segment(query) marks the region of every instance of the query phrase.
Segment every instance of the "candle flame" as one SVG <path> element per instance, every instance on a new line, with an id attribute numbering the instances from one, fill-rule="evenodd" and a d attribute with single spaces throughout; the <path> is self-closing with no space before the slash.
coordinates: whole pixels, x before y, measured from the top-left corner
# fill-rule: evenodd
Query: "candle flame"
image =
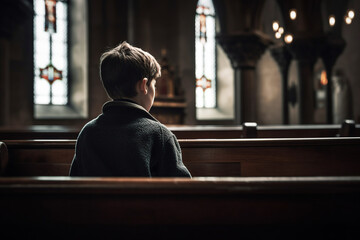
<path id="1" fill-rule="evenodd" d="M 327 86 L 328 82 L 327 75 L 325 70 L 324 69 L 321 73 L 320 81 L 321 85 L 325 86 L 326 84 Z"/>

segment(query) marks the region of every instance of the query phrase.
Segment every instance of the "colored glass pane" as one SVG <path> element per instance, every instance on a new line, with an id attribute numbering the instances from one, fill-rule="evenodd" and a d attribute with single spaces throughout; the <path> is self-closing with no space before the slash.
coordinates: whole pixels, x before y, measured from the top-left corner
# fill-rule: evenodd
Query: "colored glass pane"
<path id="1" fill-rule="evenodd" d="M 67 1 L 51 1 L 56 3 L 56 31 L 51 31 L 51 26 L 46 32 L 45 15 L 45 0 L 34 0 L 34 10 L 35 14 L 33 23 L 34 23 L 34 86 L 34 104 L 43 104 L 66 105 L 68 102 L 68 26 L 68 5 Z M 49 64 L 61 72 L 61 79 L 50 81 L 42 76 L 41 73 L 45 74 L 46 72 L 42 72 L 41 69 L 45 69 Z"/>
<path id="2" fill-rule="evenodd" d="M 212 108 L 216 107 L 216 43 L 215 36 L 216 32 L 215 17 L 215 10 L 211 0 L 199 0 L 196 11 L 195 24 L 195 59 L 196 91 L 196 107 L 201 108 Z"/>

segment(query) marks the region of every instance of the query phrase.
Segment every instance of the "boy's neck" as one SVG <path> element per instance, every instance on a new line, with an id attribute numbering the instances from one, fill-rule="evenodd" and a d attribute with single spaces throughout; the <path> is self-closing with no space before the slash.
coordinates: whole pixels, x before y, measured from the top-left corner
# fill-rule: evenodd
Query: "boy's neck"
<path id="1" fill-rule="evenodd" d="M 146 110 L 145 106 L 142 104 L 141 105 L 141 101 L 136 97 L 128 98 L 130 97 L 125 97 L 118 100 L 128 101 L 136 104 L 141 106 Z"/>
<path id="2" fill-rule="evenodd" d="M 113 101 L 127 101 L 140 105 L 140 104 L 133 99 L 131 98 L 120 98 L 122 99 L 117 99 Z"/>

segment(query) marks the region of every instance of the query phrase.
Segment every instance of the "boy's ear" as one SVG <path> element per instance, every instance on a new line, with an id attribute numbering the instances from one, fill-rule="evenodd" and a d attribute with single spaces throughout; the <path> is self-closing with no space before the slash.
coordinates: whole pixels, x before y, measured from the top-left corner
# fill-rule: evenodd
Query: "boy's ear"
<path id="1" fill-rule="evenodd" d="M 147 82 L 148 84 L 148 80 L 147 78 L 144 78 L 139 82 L 139 86 L 138 84 L 140 92 L 146 95 L 148 91 L 148 87 Z"/>

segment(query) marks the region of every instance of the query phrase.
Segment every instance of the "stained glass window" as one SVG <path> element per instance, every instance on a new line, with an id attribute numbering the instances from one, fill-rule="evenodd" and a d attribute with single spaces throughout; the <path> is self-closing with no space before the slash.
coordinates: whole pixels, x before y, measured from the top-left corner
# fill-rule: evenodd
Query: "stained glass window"
<path id="1" fill-rule="evenodd" d="M 68 102 L 68 2 L 63 0 L 62 1 L 50 0 L 34 0 L 34 10 L 35 14 L 33 22 L 34 22 L 34 104 L 59 105 L 66 105 Z"/>
<path id="2" fill-rule="evenodd" d="M 216 32 L 215 17 L 215 11 L 212 0 L 199 0 L 197 5 L 195 21 L 195 48 L 196 54 L 195 59 L 196 63 L 196 108 L 212 108 L 216 107 L 216 43 L 215 36 Z"/>

